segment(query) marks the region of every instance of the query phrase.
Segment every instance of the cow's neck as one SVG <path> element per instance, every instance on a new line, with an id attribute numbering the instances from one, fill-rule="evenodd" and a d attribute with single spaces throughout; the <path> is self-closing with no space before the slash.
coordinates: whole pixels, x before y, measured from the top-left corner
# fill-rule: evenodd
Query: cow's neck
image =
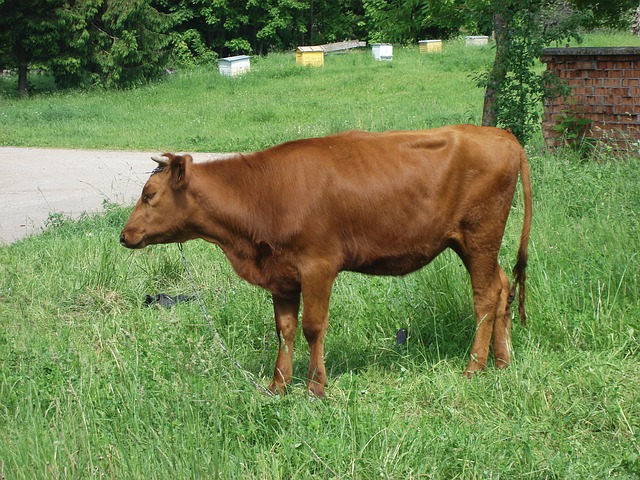
<path id="1" fill-rule="evenodd" d="M 295 279 L 295 274 L 291 274 L 278 248 L 274 246 L 277 240 L 273 235 L 269 225 L 265 225 L 265 212 L 270 206 L 260 204 L 260 198 L 264 198 L 264 190 L 270 184 L 259 170 L 248 167 L 242 162 L 229 161 L 229 165 L 204 164 L 202 170 L 195 172 L 192 194 L 192 218 L 195 219 L 193 227 L 198 233 L 198 237 L 220 246 L 238 275 L 254 285 L 258 285 L 275 293 L 288 294 L 300 288 Z M 285 276 L 293 278 L 292 282 L 282 282 Z"/>
<path id="2" fill-rule="evenodd" d="M 246 167 L 242 160 L 230 159 L 195 166 L 192 193 L 195 227 L 203 239 L 221 246 L 226 251 L 234 249 L 243 256 L 251 254 L 259 242 L 255 233 L 260 230 L 260 216 L 256 211 L 255 201 L 252 197 L 258 189 L 264 188 L 264 181 L 256 171 Z"/>

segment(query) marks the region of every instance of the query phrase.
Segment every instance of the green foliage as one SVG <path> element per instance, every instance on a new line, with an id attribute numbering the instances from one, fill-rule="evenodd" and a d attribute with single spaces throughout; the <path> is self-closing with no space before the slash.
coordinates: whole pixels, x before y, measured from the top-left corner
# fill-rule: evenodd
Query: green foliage
<path id="1" fill-rule="evenodd" d="M 66 0 L 1 0 L 0 5 L 0 68 L 9 67 L 19 69 L 19 81 L 18 88 L 21 95 L 27 94 L 27 70 L 33 64 L 40 64 L 45 63 L 61 54 L 60 45 L 65 37 L 68 26 L 67 27 L 63 13 L 67 4 Z"/>
<path id="2" fill-rule="evenodd" d="M 218 56 L 206 46 L 199 32 L 194 29 L 190 29 L 183 32 L 174 32 L 171 36 L 173 61 L 180 67 L 191 67 L 201 65 L 211 65 L 217 60 Z"/>
<path id="3" fill-rule="evenodd" d="M 304 14 L 308 7 L 307 2 L 296 0 L 279 0 L 236 2 L 219 0 L 211 2 L 199 0 L 183 0 L 179 2 L 164 0 L 158 0 L 156 2 L 163 11 L 170 12 L 180 18 L 180 24 L 177 29 L 179 35 L 184 31 L 197 31 L 200 35 L 200 41 L 208 48 L 223 56 L 242 53 L 266 53 L 271 50 L 289 48 L 297 44 L 298 39 L 306 30 Z"/>
<path id="4" fill-rule="evenodd" d="M 298 43 L 314 45 L 328 43 L 350 39 L 366 40 L 368 37 L 363 4 L 362 0 L 314 0 L 303 14 L 306 26 L 305 30 Z"/>
<path id="5" fill-rule="evenodd" d="M 564 111 L 560 117 L 558 124 L 553 127 L 554 131 L 560 134 L 561 136 L 568 145 L 579 150 L 584 147 L 584 142 L 591 143 L 591 140 L 586 137 L 586 135 L 592 122 L 591 119 L 581 117 L 578 113 L 571 109 Z"/>
<path id="6" fill-rule="evenodd" d="M 26 93 L 27 86 L 26 74 L 28 66 L 49 67 L 61 86 L 98 85 L 106 87 L 130 87 L 155 78 L 164 70 L 170 54 L 175 65 L 208 65 L 218 57 L 241 53 L 257 54 L 294 49 L 297 45 L 320 44 L 349 39 L 365 39 L 371 42 L 392 42 L 398 44 L 412 44 L 426 38 L 452 38 L 464 31 L 489 34 L 493 29 L 493 15 L 497 12 L 514 19 L 514 30 L 530 23 L 529 15 L 537 16 L 536 23 L 543 25 L 541 30 L 528 29 L 523 34 L 532 36 L 524 49 L 533 50 L 539 40 L 554 41 L 573 29 L 576 23 L 603 26 L 620 25 L 631 1 L 602 3 L 589 0 L 444 0 L 390 0 L 270 0 L 241 2 L 226 0 L 1 0 L 0 5 L 0 65 L 20 69 L 20 91 Z M 529 91 L 507 101 L 508 106 L 539 94 L 531 78 L 517 73 L 515 78 L 507 80 L 510 85 L 526 84 Z M 595 12 L 594 16 L 575 19 L 576 3 L 580 12 Z M 504 117 L 509 117 L 513 111 L 508 107 Z"/>
<path id="7" fill-rule="evenodd" d="M 572 0 L 580 10 L 587 11 L 592 11 L 593 15 L 585 22 L 585 26 L 591 28 L 598 27 L 615 28 L 627 30 L 630 26 L 633 12 L 638 6 L 638 0 L 620 0 L 612 1 L 588 0 Z"/>
<path id="8" fill-rule="evenodd" d="M 32 0 L 24 1 L 4 0 L 0 5 L 0 63 L 12 67 L 27 67 L 37 65 L 48 67 L 61 86 L 71 86 L 93 84 L 108 87 L 123 87 L 135 85 L 155 77 L 163 70 L 168 52 L 169 36 L 164 33 L 176 22 L 169 16 L 162 14 L 152 7 L 149 0 L 80 0 L 73 2 L 62 0 Z"/>
<path id="9" fill-rule="evenodd" d="M 148 0 L 123 1 L 119 0 L 78 0 L 69 14 L 75 16 L 72 23 L 78 34 L 68 46 L 68 58 L 63 62 L 53 61 L 52 70 L 61 83 L 67 85 L 92 84 L 109 88 L 133 86 L 157 77 L 163 70 L 167 60 L 170 36 L 165 33 L 174 23 L 174 19 L 157 11 Z"/>
<path id="10" fill-rule="evenodd" d="M 382 0 L 362 0 L 368 29 L 368 38 L 370 42 L 414 43 L 420 40 L 431 38 L 447 39 L 458 34 L 461 28 L 475 26 L 476 24 L 466 12 L 465 2 L 458 0 L 437 1 L 433 0 L 390 1 Z"/>

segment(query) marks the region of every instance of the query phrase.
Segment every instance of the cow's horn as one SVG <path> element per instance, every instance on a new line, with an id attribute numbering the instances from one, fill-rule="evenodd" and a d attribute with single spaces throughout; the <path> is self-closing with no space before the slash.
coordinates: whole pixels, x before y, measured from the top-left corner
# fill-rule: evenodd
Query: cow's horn
<path id="1" fill-rule="evenodd" d="M 152 156 L 151 158 L 160 165 L 165 166 L 168 164 L 169 160 L 169 158 L 165 156 Z"/>

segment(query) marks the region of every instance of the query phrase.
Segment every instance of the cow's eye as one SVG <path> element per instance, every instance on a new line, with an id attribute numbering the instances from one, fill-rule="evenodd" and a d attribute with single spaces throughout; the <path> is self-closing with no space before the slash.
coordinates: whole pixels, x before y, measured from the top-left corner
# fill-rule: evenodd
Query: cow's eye
<path id="1" fill-rule="evenodd" d="M 155 193 L 148 193 L 144 195 L 142 199 L 144 203 L 148 203 L 155 195 Z"/>

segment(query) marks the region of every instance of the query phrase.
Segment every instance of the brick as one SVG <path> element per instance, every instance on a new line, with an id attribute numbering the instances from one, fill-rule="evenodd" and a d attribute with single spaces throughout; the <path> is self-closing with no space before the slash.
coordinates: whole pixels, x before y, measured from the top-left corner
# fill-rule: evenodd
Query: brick
<path id="1" fill-rule="evenodd" d="M 640 113 L 640 109 L 635 105 L 613 105 L 613 113 L 617 115 L 623 115 L 628 117 L 632 117 Z"/>
<path id="2" fill-rule="evenodd" d="M 599 68 L 598 63 L 599 62 L 587 61 L 577 61 L 579 62 L 575 62 L 573 68 L 577 70 L 594 70 L 598 68 Z"/>
<path id="3" fill-rule="evenodd" d="M 589 77 L 591 78 L 585 78 L 584 83 L 585 86 L 590 87 L 599 87 L 603 86 L 604 82 L 604 78 L 593 78 Z"/>
<path id="4" fill-rule="evenodd" d="M 593 105 L 597 105 L 608 104 L 605 100 L 606 97 L 605 97 L 601 95 L 597 95 L 599 96 L 589 96 L 584 98 L 584 102 L 585 104 L 593 106 Z"/>
<path id="5" fill-rule="evenodd" d="M 617 96 L 628 97 L 630 96 L 629 92 L 630 93 L 628 88 L 616 87 L 610 89 L 611 94 Z"/>
<path id="6" fill-rule="evenodd" d="M 593 78 L 591 79 L 598 78 L 605 78 L 608 76 L 606 70 L 593 70 L 588 72 L 588 78 Z"/>
<path id="7" fill-rule="evenodd" d="M 633 68 L 632 63 L 628 60 L 617 60 L 619 61 L 611 62 L 612 66 L 608 68 L 623 69 L 628 69 Z"/>
<path id="8" fill-rule="evenodd" d="M 611 95 L 611 100 L 613 105 L 630 105 L 634 103 L 633 99 L 629 97 L 620 96 L 616 95 Z"/>
<path id="9" fill-rule="evenodd" d="M 593 87 L 579 86 L 577 86 L 571 89 L 573 95 L 593 95 L 595 92 Z"/>

